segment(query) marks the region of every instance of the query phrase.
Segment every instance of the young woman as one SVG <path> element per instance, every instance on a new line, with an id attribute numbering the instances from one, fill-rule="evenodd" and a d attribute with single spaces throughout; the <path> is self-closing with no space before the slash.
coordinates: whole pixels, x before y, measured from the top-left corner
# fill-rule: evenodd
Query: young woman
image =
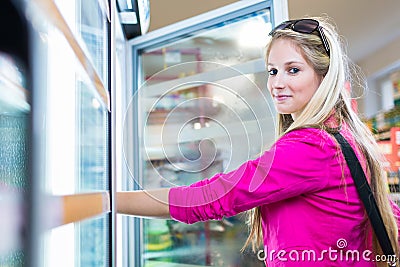
<path id="1" fill-rule="evenodd" d="M 250 235 L 245 245 L 252 243 L 254 249 L 264 244 L 265 261 L 268 266 L 388 266 L 378 257 L 382 254 L 340 148 L 330 132 L 339 131 L 352 146 L 368 178 L 396 254 L 399 254 L 397 218 L 400 213 L 398 207 L 390 201 L 380 153 L 371 133 L 360 120 L 352 109 L 349 100 L 349 93 L 345 85 L 350 79 L 347 59 L 342 49 L 340 40 L 332 25 L 320 19 L 301 19 L 283 22 L 270 33 L 271 39 L 266 48 L 266 59 L 268 74 L 267 85 L 275 104 L 278 114 L 278 134 L 276 143 L 257 159 L 248 161 L 232 172 L 219 174 L 191 185 L 151 191 L 119 192 L 117 196 L 117 212 L 122 213 L 143 216 L 172 218 L 186 223 L 216 219 L 249 211 Z"/>

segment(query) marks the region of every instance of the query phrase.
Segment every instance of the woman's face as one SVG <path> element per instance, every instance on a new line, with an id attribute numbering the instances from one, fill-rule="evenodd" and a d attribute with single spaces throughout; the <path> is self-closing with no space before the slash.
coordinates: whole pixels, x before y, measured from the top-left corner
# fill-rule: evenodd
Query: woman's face
<path id="1" fill-rule="evenodd" d="M 274 100 L 278 113 L 285 114 L 291 114 L 294 120 L 299 115 L 311 98 L 321 83 L 322 77 L 318 76 L 312 67 L 304 58 L 299 49 L 293 42 L 287 39 L 276 39 L 270 49 L 267 68 L 269 75 L 267 86 Z"/>

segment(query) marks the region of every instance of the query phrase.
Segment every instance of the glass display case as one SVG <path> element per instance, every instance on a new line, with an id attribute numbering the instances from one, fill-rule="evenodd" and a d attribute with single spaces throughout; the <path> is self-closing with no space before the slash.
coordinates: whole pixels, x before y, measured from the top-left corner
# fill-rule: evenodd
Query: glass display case
<path id="1" fill-rule="evenodd" d="M 31 106 L 29 100 L 29 71 L 28 46 L 26 42 L 28 37 L 27 22 L 21 15 L 21 11 L 10 1 L 0 1 L 0 35 L 4 37 L 0 41 L 0 237 L 0 266 L 24 266 L 27 261 L 28 241 L 29 237 L 26 233 L 28 229 L 28 220 L 27 205 L 29 199 L 30 187 L 29 171 L 30 157 L 29 152 L 30 144 L 29 137 L 31 132 L 30 127 Z"/>
<path id="2" fill-rule="evenodd" d="M 243 215 L 205 223 L 186 225 L 169 220 L 147 220 L 116 215 L 112 205 L 114 190 L 163 187 L 188 184 L 218 172 L 231 170 L 245 160 L 252 158 L 270 143 L 274 134 L 271 102 L 265 91 L 265 72 L 262 47 L 271 26 L 271 2 L 259 0 L 241 1 L 158 32 L 153 32 L 127 42 L 114 2 L 106 0 L 67 1 L 57 0 L 23 1 L 5 0 L 0 3 L 0 27 L 2 35 L 7 37 L 0 40 L 0 235 L 0 266 L 249 266 L 263 266 L 252 252 L 238 253 L 247 235 Z M 14 15 L 17 20 L 23 18 L 23 25 L 12 19 Z M 250 32 L 257 28 L 257 35 Z"/>
<path id="3" fill-rule="evenodd" d="M 109 82 L 110 74 L 110 27 L 108 19 L 108 11 L 104 6 L 104 1 L 93 0 L 87 1 L 27 1 L 25 11 L 32 28 L 31 41 L 33 72 L 33 89 L 31 93 L 32 121 L 32 180 L 32 210 L 30 225 L 31 241 L 30 266 L 112 266 L 112 216 L 110 204 L 111 179 L 110 124 Z"/>
<path id="4" fill-rule="evenodd" d="M 30 106 L 28 102 L 28 92 L 26 88 L 26 84 L 25 67 L 21 65 L 19 59 L 9 54 L 3 53 L 0 48 L 0 215 L 1 219 L 0 226 L 0 234 L 2 241 L 0 245 L 0 266 L 22 266 L 25 262 L 25 256 L 27 236 L 23 234 L 26 229 L 27 214 L 24 209 L 24 204 L 27 200 L 29 189 L 28 168 L 29 132 L 29 126 Z"/>
<path id="5" fill-rule="evenodd" d="M 271 144 L 275 135 L 273 105 L 266 89 L 266 74 L 263 52 L 272 25 L 270 3 L 263 1 L 250 1 L 247 5 L 241 1 L 232 5 L 160 30 L 131 41 L 133 61 L 133 93 L 128 112 L 134 122 L 125 121 L 125 141 L 136 126 L 138 134 L 137 140 L 124 143 L 126 157 L 133 160 L 127 162 L 131 171 L 130 184 L 133 188 L 147 189 L 190 184 L 201 179 L 210 177 L 219 172 L 226 172 L 234 169 L 244 162 L 255 157 Z M 170 220 L 143 220 L 131 226 L 130 235 L 143 233 L 135 244 L 136 252 L 135 266 L 264 266 L 253 252 L 239 253 L 248 235 L 245 223 L 245 213 L 221 220 L 187 225 Z"/>

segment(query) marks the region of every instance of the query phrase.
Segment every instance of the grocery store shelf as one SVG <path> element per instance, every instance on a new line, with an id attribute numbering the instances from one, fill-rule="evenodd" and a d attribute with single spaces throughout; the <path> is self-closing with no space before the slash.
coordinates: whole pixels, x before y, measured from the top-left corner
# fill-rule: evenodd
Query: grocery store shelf
<path id="1" fill-rule="evenodd" d="M 143 94 L 143 97 L 156 97 L 161 96 L 167 93 L 175 91 L 184 90 L 195 87 L 214 83 L 218 81 L 235 77 L 242 75 L 255 73 L 265 71 L 265 63 L 263 59 L 254 60 L 232 66 L 227 66 L 223 67 L 210 71 L 204 72 L 189 76 L 155 84 L 151 85 L 144 84 L 140 89 Z M 200 62 L 203 64 L 212 64 L 213 67 L 216 63 L 208 62 Z"/>
<path id="2" fill-rule="evenodd" d="M 49 229 L 70 223 L 77 222 L 110 212 L 110 199 L 109 192 L 106 191 L 102 192 L 98 192 L 77 194 L 57 196 L 48 196 L 48 200 L 45 202 L 50 204 L 45 210 L 48 218 L 48 221 L 45 227 Z"/>
<path id="3" fill-rule="evenodd" d="M 62 196 L 63 208 L 63 218 L 62 223 L 65 224 L 78 221 L 98 215 L 105 213 L 110 211 L 110 198 L 108 192 L 102 192 L 98 193 L 93 193 L 81 194 Z"/>
<path id="4" fill-rule="evenodd" d="M 390 139 L 391 135 L 390 129 L 389 131 L 385 131 L 380 133 L 378 133 L 374 135 L 376 141 L 377 140 L 386 140 Z"/>
<path id="5" fill-rule="evenodd" d="M 210 123 L 210 127 L 206 127 L 198 129 L 191 129 L 181 130 L 181 124 L 155 125 L 147 125 L 145 133 L 145 148 L 143 151 L 144 158 L 151 159 L 160 159 L 165 158 L 165 155 L 173 156 L 176 155 L 180 155 L 179 144 L 190 143 L 210 139 L 215 140 L 218 146 L 218 140 L 223 140 L 233 142 L 235 138 L 245 136 L 243 137 L 248 137 L 255 142 L 255 139 L 251 136 L 255 135 L 259 137 L 261 142 L 273 141 L 274 137 L 274 131 L 263 131 L 264 125 L 273 125 L 273 118 L 263 118 L 263 119 L 238 122 L 233 122 L 227 123 L 222 126 Z M 241 138 L 242 145 L 245 145 L 243 138 Z"/>

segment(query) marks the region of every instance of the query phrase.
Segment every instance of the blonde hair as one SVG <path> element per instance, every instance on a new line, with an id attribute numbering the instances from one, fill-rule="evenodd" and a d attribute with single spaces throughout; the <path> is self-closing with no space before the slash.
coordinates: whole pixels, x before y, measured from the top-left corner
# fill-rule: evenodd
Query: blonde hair
<path id="1" fill-rule="evenodd" d="M 324 77 L 318 89 L 294 122 L 290 114 L 278 114 L 277 127 L 277 138 L 295 129 L 310 127 L 326 129 L 325 122 L 334 112 L 338 122 L 345 121 L 352 132 L 357 145 L 367 162 L 367 170 L 371 180 L 370 184 L 375 197 L 396 254 L 397 256 L 399 252 L 397 223 L 390 204 L 389 199 L 387 182 L 382 163 L 383 157 L 371 132 L 352 109 L 350 101 L 350 94 L 345 85 L 346 82 L 351 82 L 351 63 L 346 56 L 341 44 L 341 40 L 334 27 L 326 18 L 314 18 L 320 22 L 330 47 L 330 56 L 325 50 L 319 34 L 303 34 L 288 29 L 276 31 L 266 47 L 266 62 L 273 43 L 278 39 L 283 38 L 291 40 L 300 50 L 307 61 L 318 75 Z M 262 244 L 261 212 L 259 207 L 248 212 L 248 221 L 250 228 L 250 234 L 244 247 L 251 243 L 254 250 Z M 374 251 L 378 254 L 383 253 L 374 235 Z"/>

